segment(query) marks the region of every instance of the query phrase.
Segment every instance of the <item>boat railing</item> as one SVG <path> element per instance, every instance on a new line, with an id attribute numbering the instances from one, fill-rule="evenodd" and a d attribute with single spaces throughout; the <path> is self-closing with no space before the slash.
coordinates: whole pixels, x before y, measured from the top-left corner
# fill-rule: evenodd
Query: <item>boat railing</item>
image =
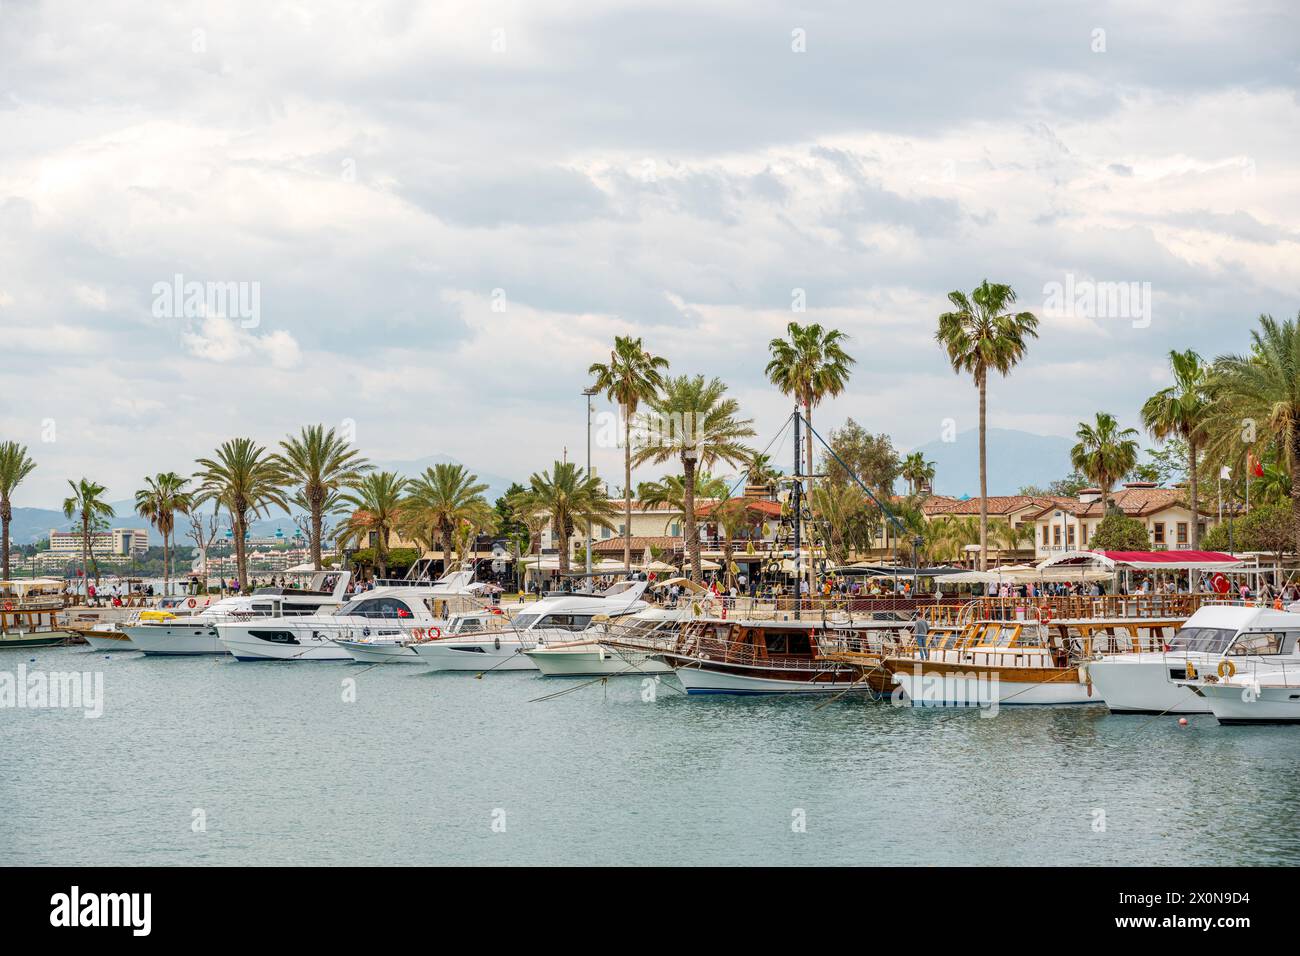
<path id="1" fill-rule="evenodd" d="M 1137 619 L 1184 620 L 1203 605 L 1233 603 L 1216 594 L 1188 593 L 1139 593 L 1126 595 L 1046 595 L 1029 597 L 1009 596 L 987 596 L 974 598 L 969 604 L 973 618 L 999 620 L 1063 619 L 1069 620 Z"/>

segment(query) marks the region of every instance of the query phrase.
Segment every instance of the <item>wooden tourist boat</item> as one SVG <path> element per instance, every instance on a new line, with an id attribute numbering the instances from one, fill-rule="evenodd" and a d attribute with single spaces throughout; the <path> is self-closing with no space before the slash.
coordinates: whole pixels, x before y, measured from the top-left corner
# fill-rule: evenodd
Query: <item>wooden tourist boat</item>
<path id="1" fill-rule="evenodd" d="M 25 648 L 65 644 L 72 636 L 69 631 L 60 625 L 59 617 L 66 604 L 63 582 L 54 579 L 0 580 L 0 648 Z"/>

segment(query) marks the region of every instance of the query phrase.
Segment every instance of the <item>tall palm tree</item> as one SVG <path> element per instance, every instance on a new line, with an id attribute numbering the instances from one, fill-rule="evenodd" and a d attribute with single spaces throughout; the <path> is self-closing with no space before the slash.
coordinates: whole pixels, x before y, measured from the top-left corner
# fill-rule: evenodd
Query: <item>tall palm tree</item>
<path id="1" fill-rule="evenodd" d="M 756 452 L 750 459 L 746 466 L 746 472 L 747 484 L 766 487 L 769 493 L 773 492 L 777 483 L 781 477 L 781 473 L 773 464 L 769 455 Z"/>
<path id="2" fill-rule="evenodd" d="M 587 533 L 593 527 L 613 527 L 612 519 L 618 515 L 617 506 L 606 495 L 599 479 L 586 473 L 576 463 L 555 461 L 551 470 L 531 475 L 528 488 L 518 496 L 517 506 L 521 512 L 547 516 L 555 537 L 561 575 L 567 574 L 570 567 L 570 542 L 575 532 Z"/>
<path id="3" fill-rule="evenodd" d="M 107 488 L 83 477 L 76 483 L 67 481 L 74 493 L 63 501 L 62 510 L 65 518 L 77 520 L 81 526 L 82 540 L 82 578 L 87 578 L 89 574 L 90 556 L 92 552 L 92 534 L 101 527 L 108 518 L 115 517 L 115 510 L 103 499 Z M 98 566 L 96 562 L 95 584 L 99 585 Z"/>
<path id="4" fill-rule="evenodd" d="M 12 516 L 11 496 L 16 488 L 36 468 L 36 463 L 28 456 L 26 446 L 10 441 L 0 443 L 0 556 L 2 556 L 0 579 L 10 580 L 10 549 L 9 545 Z"/>
<path id="5" fill-rule="evenodd" d="M 910 494 L 918 495 L 928 482 L 932 482 L 936 473 L 934 463 L 926 461 L 922 452 L 913 452 L 905 457 L 900 473 L 904 480 L 908 481 Z"/>
<path id="6" fill-rule="evenodd" d="M 739 407 L 735 400 L 726 397 L 726 386 L 718 377 L 707 381 L 702 375 L 671 378 L 665 382 L 662 392 L 647 404 L 660 427 L 647 428 L 648 440 L 636 453 L 636 463 L 652 462 L 660 464 L 676 459 L 681 463 L 686 492 L 683 500 L 685 542 L 691 565 L 691 579 L 698 583 L 701 579 L 699 538 L 696 530 L 695 499 L 695 476 L 698 468 L 708 469 L 720 461 L 734 465 L 752 460 L 753 452 L 742 442 L 755 434 L 751 419 L 738 419 Z"/>
<path id="7" fill-rule="evenodd" d="M 987 570 L 988 539 L 986 418 L 988 377 L 993 371 L 1005 376 L 1026 355 L 1028 338 L 1037 338 L 1038 319 L 1030 312 L 1011 313 L 1006 309 L 1016 301 L 1016 293 L 1006 284 L 990 284 L 987 279 L 968 296 L 960 291 L 950 292 L 948 297 L 955 310 L 940 315 L 936 339 L 945 349 L 954 373 L 971 373 L 979 393 L 980 547 L 980 570 Z"/>
<path id="8" fill-rule="evenodd" d="M 467 524 L 476 528 L 491 527 L 495 519 L 495 513 L 483 495 L 488 486 L 459 464 L 438 463 L 407 485 L 407 495 L 402 505 L 399 524 L 411 539 L 427 544 L 431 551 L 436 541 L 441 545 L 444 573 L 451 570 L 451 552 L 455 544 L 454 535 Z"/>
<path id="9" fill-rule="evenodd" d="M 157 529 L 162 538 L 164 571 L 164 594 L 168 593 L 171 576 L 171 550 L 168 543 L 173 537 L 176 513 L 189 514 L 193 503 L 193 495 L 185 488 L 189 481 L 173 472 L 164 472 L 145 480 L 145 488 L 138 490 L 135 496 L 135 506 L 137 514 L 146 519 Z"/>
<path id="10" fill-rule="evenodd" d="M 351 444 L 331 428 L 327 431 L 323 424 L 302 427 L 299 435 L 281 441 L 277 458 L 279 466 L 289 481 L 297 484 L 310 516 L 310 538 L 311 558 L 315 569 L 320 571 L 322 564 L 322 524 L 327 500 L 331 494 L 358 481 L 372 467 Z"/>
<path id="11" fill-rule="evenodd" d="M 791 321 L 787 327 L 787 338 L 773 338 L 769 344 L 771 358 L 764 371 L 769 380 L 785 394 L 793 396 L 803 408 L 805 418 L 809 425 L 805 439 L 806 448 L 807 486 L 811 494 L 814 469 L 814 449 L 811 425 L 813 408 L 825 398 L 839 395 L 845 387 L 855 360 L 844 351 L 843 344 L 849 337 L 837 329 L 824 330 L 821 325 L 815 323 L 805 326 Z"/>
<path id="12" fill-rule="evenodd" d="M 594 388 L 605 393 L 609 400 L 619 405 L 624 421 L 625 478 L 624 485 L 624 559 L 625 571 L 631 571 L 632 464 L 631 423 L 641 403 L 652 398 L 663 385 L 663 373 L 669 366 L 668 359 L 650 354 L 644 347 L 640 337 L 616 336 L 614 348 L 607 363 L 592 363 L 588 373 L 595 377 Z"/>
<path id="13" fill-rule="evenodd" d="M 387 576 L 388 540 L 397 520 L 408 481 L 393 471 L 372 471 L 362 476 L 347 490 L 340 495 L 340 501 L 356 509 L 344 524 L 339 534 L 340 548 L 351 542 L 368 542 L 371 531 L 376 535 L 376 565 L 380 579 Z"/>
<path id="14" fill-rule="evenodd" d="M 1189 507 L 1192 513 L 1191 548 L 1198 551 L 1200 545 L 1200 536 L 1198 498 L 1198 454 L 1203 438 L 1203 430 L 1210 406 L 1207 396 L 1209 369 L 1196 351 L 1190 349 L 1182 352 L 1174 350 L 1169 353 L 1170 364 L 1174 377 L 1174 384 L 1155 393 L 1144 403 L 1141 413 L 1144 426 L 1157 440 L 1163 441 L 1175 436 L 1184 440 L 1188 450 Z"/>
<path id="15" fill-rule="evenodd" d="M 249 438 L 237 438 L 225 442 L 217 449 L 214 458 L 201 458 L 196 461 L 201 470 L 195 476 L 198 487 L 194 494 L 193 505 L 199 505 L 213 499 L 231 515 L 237 574 L 241 591 L 248 588 L 247 557 L 245 542 L 250 516 L 260 516 L 269 512 L 271 505 L 289 511 L 284 487 L 289 481 L 278 458 Z"/>
<path id="16" fill-rule="evenodd" d="M 1133 428 L 1121 429 L 1115 417 L 1105 412 L 1097 412 L 1094 423 L 1081 422 L 1075 435 L 1079 440 L 1071 450 L 1071 466 L 1096 483 L 1102 492 L 1102 513 L 1106 514 L 1112 485 L 1136 465 L 1140 451 L 1137 439 L 1138 431 Z"/>
<path id="17" fill-rule="evenodd" d="M 1217 464 L 1237 460 L 1249 453 L 1263 461 L 1274 444 L 1279 452 L 1279 463 L 1291 477 L 1290 496 L 1296 528 L 1296 547 L 1300 550 L 1300 427 L 1300 318 L 1279 322 L 1267 315 L 1259 316 L 1259 328 L 1252 330 L 1250 355 L 1228 354 L 1215 359 L 1210 387 L 1211 410 L 1206 425 L 1206 457 Z"/>

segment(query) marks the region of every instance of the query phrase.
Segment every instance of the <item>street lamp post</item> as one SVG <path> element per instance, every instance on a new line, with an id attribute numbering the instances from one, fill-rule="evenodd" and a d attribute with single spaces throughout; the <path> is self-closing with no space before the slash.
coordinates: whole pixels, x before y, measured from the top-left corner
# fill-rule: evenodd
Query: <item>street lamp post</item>
<path id="1" fill-rule="evenodd" d="M 591 398 L 599 392 L 594 386 L 583 390 L 586 405 L 587 423 L 587 462 L 586 466 L 587 478 L 591 477 L 591 416 L 593 408 Z M 592 549 L 593 541 L 590 524 L 588 521 L 586 533 L 585 563 L 586 567 L 586 589 L 590 593 L 592 585 Z"/>

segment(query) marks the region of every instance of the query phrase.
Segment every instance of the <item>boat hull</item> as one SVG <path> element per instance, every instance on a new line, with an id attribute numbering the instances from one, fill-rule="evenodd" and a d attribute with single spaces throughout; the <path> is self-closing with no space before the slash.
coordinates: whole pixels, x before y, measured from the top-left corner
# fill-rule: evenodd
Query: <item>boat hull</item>
<path id="1" fill-rule="evenodd" d="M 48 632 L 12 632 L 0 634 L 0 649 L 9 648 L 26 648 L 52 646 L 60 646 L 69 642 L 69 638 L 73 636 L 70 632 L 52 631 Z"/>
<path id="2" fill-rule="evenodd" d="M 306 639 L 292 643 L 282 643 L 266 640 L 245 632 L 237 631 L 229 633 L 223 627 L 220 639 L 225 648 L 237 661 L 246 662 L 275 661 L 352 661 L 350 654 L 332 640 L 324 639 Z"/>
<path id="3" fill-rule="evenodd" d="M 1185 676 L 1186 660 L 1146 654 L 1130 656 L 1127 660 L 1122 657 L 1104 658 L 1089 665 L 1089 673 L 1100 695 L 1112 712 L 1135 714 L 1193 714 L 1210 712 L 1209 704 L 1189 687 L 1172 682 Z M 1192 661 L 1199 668 L 1201 662 Z"/>
<path id="4" fill-rule="evenodd" d="M 817 695 L 839 693 L 850 690 L 869 691 L 864 684 L 856 681 L 854 674 L 847 670 L 839 672 L 817 672 L 812 677 L 808 671 L 772 671 L 768 675 L 754 669 L 736 670 L 713 667 L 704 667 L 691 663 L 674 667 L 676 677 L 689 695 Z"/>
<path id="5" fill-rule="evenodd" d="M 1196 686 L 1209 708 L 1220 724 L 1300 724 L 1300 687 L 1266 686 L 1256 688 L 1234 683 L 1214 684 L 1201 683 Z"/>
<path id="6" fill-rule="evenodd" d="M 900 688 L 905 699 L 916 707 L 977 707 L 1019 705 L 1100 705 L 1104 700 L 1078 668 L 1068 667 L 1019 668 L 991 667 L 970 664 L 911 660 L 890 662 L 894 680 Z"/>
<path id="7" fill-rule="evenodd" d="M 524 652 L 528 647 L 516 641 L 501 641 L 498 648 L 495 641 L 458 641 L 443 639 L 415 645 L 414 649 L 421 663 L 436 671 L 459 671 L 470 672 L 536 670 L 537 666 Z"/>
<path id="8" fill-rule="evenodd" d="M 398 663 L 419 665 L 423 663 L 410 645 L 405 644 L 339 640 L 336 644 L 354 661 L 365 664 L 378 663 Z"/>
<path id="9" fill-rule="evenodd" d="M 129 636 L 119 632 L 99 632 L 81 631 L 81 635 L 88 645 L 96 650 L 113 652 L 118 651 L 136 651 L 137 649 Z"/>
<path id="10" fill-rule="evenodd" d="M 220 642 L 213 625 L 192 623 L 187 625 L 145 625 L 125 626 L 121 629 L 131 640 L 135 648 L 147 655 L 159 656 L 224 655 L 228 652 Z"/>
<path id="11" fill-rule="evenodd" d="M 624 676 L 671 673 L 672 668 L 661 661 L 653 659 L 647 654 L 629 651 L 620 654 L 596 644 L 576 648 L 553 649 L 537 648 L 523 652 L 544 676 L 553 677 Z"/>

